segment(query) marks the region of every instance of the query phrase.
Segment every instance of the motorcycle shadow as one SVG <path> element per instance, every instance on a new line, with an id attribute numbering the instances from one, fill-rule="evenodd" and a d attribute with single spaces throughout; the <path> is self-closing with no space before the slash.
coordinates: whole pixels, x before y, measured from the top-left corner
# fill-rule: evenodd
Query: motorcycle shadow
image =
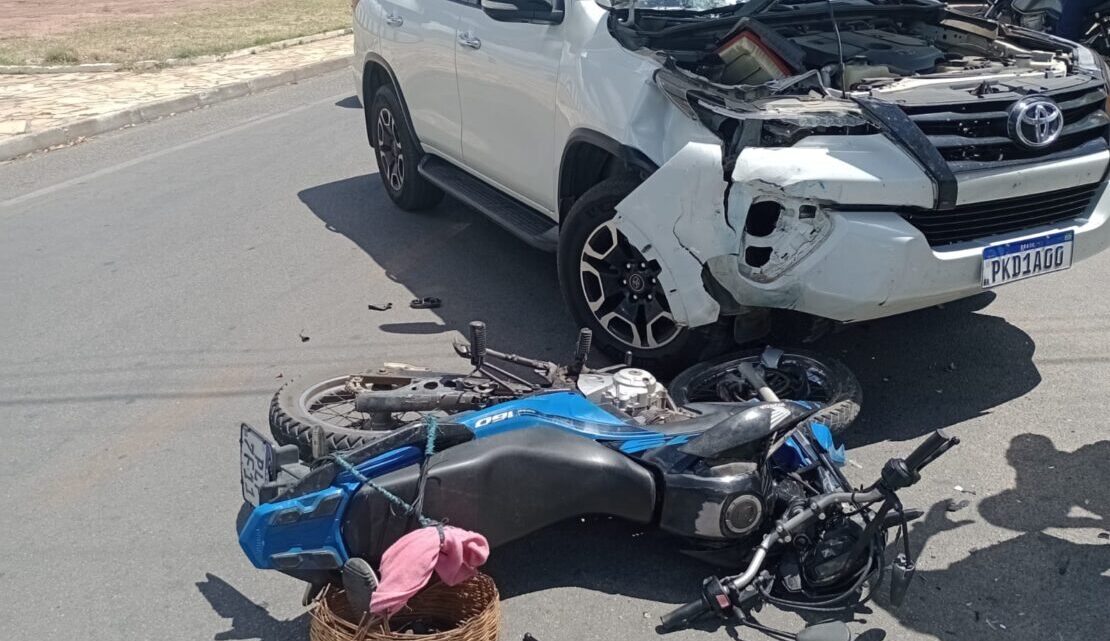
<path id="1" fill-rule="evenodd" d="M 306 613 L 292 619 L 286 620 L 279 619 L 270 614 L 264 605 L 258 604 L 223 579 L 211 573 L 206 573 L 204 580 L 196 583 L 197 589 L 208 602 L 217 615 L 230 621 L 230 628 L 213 636 L 214 641 L 230 641 L 252 639 L 265 639 L 273 641 L 304 639 L 307 631 L 309 615 Z"/>
<path id="2" fill-rule="evenodd" d="M 981 500 L 977 505 L 980 516 L 991 525 L 1019 535 L 970 552 L 944 569 L 919 570 L 904 605 L 891 610 L 882 592 L 876 602 L 907 627 L 943 639 L 1011 640 L 1078 639 L 1106 638 L 1105 609 L 1110 600 L 1110 495 L 1105 489 L 1110 486 L 1110 439 L 1085 445 L 1072 452 L 1058 450 L 1049 438 L 1032 433 L 1013 437 L 1005 455 L 1016 476 L 1015 487 Z M 924 549 L 926 563 L 946 543 L 962 547 L 961 539 L 944 535 L 974 522 L 950 514 L 941 503 L 911 528 L 910 540 L 917 553 Z"/>
<path id="3" fill-rule="evenodd" d="M 500 547 L 491 556 L 485 570 L 496 579 L 502 598 L 507 599 L 548 589 L 573 587 L 659 602 L 677 604 L 687 602 L 702 579 L 717 571 L 713 566 L 679 553 L 680 542 L 672 537 L 612 518 L 597 517 L 571 520 L 559 523 L 527 537 Z"/>

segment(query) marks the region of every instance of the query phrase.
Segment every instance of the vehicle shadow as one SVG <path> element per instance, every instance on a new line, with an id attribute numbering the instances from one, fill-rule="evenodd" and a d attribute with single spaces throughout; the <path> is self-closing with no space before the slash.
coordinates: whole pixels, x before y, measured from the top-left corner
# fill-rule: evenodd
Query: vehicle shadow
<path id="1" fill-rule="evenodd" d="M 213 636 L 214 641 L 231 641 L 243 639 L 263 639 L 275 641 L 306 639 L 309 615 L 305 613 L 293 619 L 283 620 L 273 617 L 265 607 L 254 602 L 234 587 L 219 577 L 211 573 L 206 573 L 205 580 L 196 583 L 196 587 L 209 603 L 215 613 L 223 618 L 230 619 L 230 628 Z"/>
<path id="2" fill-rule="evenodd" d="M 880 320 L 850 325 L 813 345 L 812 349 L 842 359 L 858 377 L 865 396 L 860 417 L 845 436 L 849 449 L 876 442 L 914 440 L 939 428 L 955 425 L 987 413 L 991 409 L 1028 393 L 1042 381 L 1033 359 L 1036 343 L 1021 329 L 983 310 L 996 298 L 989 292 L 961 301 Z"/>
<path id="3" fill-rule="evenodd" d="M 576 328 L 562 301 L 556 276 L 554 256 L 533 250 L 477 213 L 448 198 L 431 211 L 415 213 L 401 211 L 388 199 L 376 174 L 367 174 L 301 190 L 298 197 L 331 230 L 352 240 L 395 280 L 417 296 L 438 296 L 445 302 L 436 312 L 439 322 L 402 320 L 396 311 L 381 313 L 381 330 L 392 333 L 427 334 L 465 330 L 469 320 L 484 319 L 490 327 L 491 347 L 558 360 L 569 358 Z M 865 398 L 860 418 L 847 437 L 849 448 L 884 440 L 914 440 L 934 430 L 974 418 L 1037 387 L 1041 379 L 1032 359 L 1035 347 L 1032 338 L 1006 320 L 982 311 L 996 296 L 988 292 L 966 300 L 877 321 L 850 325 L 809 347 L 844 360 L 861 381 Z M 392 301 L 395 308 L 409 301 Z"/>
<path id="4" fill-rule="evenodd" d="M 413 213 L 400 210 L 388 199 L 376 174 L 353 177 L 303 190 L 297 195 L 328 228 L 347 237 L 376 262 L 391 280 L 403 285 L 417 298 L 431 296 L 442 299 L 442 307 L 433 310 L 439 321 L 411 321 L 408 299 L 369 302 L 393 304 L 392 310 L 375 314 L 382 331 L 401 334 L 433 334 L 454 331 L 465 333 L 470 320 L 485 320 L 489 326 L 490 347 L 534 356 L 563 359 L 570 357 L 576 329 L 562 302 L 555 272 L 554 256 L 530 248 L 475 212 L 448 198 L 430 211 Z"/>
<path id="5" fill-rule="evenodd" d="M 980 516 L 994 526 L 1021 533 L 1016 537 L 973 552 L 942 570 L 919 571 L 903 606 L 889 611 L 907 627 L 944 639 L 1012 639 L 1024 640 L 1105 638 L 1105 609 L 1110 600 L 1110 514 L 1110 497 L 1105 489 L 1110 485 L 1110 440 L 1099 441 L 1070 452 L 1058 450 L 1047 436 L 1023 434 L 1013 437 L 1005 456 L 1017 475 L 1014 488 L 982 500 L 977 506 Z M 971 521 L 952 519 L 942 503 L 911 527 L 910 540 L 915 551 L 942 544 L 945 532 L 957 530 Z M 886 608 L 885 594 L 879 594 L 878 603 Z"/>

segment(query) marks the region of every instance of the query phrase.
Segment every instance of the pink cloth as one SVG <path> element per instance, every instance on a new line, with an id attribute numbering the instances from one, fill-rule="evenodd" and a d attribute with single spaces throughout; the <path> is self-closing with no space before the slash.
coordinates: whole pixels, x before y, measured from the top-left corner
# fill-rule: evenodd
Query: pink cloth
<path id="1" fill-rule="evenodd" d="M 436 527 L 421 528 L 406 534 L 389 547 L 383 555 L 380 568 L 380 583 L 371 596 L 370 610 L 373 615 L 389 617 L 404 607 L 407 602 L 428 583 L 434 571 L 444 583 L 450 586 L 456 585 L 476 575 L 478 567 L 485 563 L 489 555 L 488 541 L 480 534 L 449 526 L 443 526 L 443 545 Z"/>

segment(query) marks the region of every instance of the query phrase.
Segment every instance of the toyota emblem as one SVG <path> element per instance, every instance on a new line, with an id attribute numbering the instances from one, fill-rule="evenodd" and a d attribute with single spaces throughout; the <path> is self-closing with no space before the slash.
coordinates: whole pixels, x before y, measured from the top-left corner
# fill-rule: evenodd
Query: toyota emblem
<path id="1" fill-rule="evenodd" d="M 1045 96 L 1031 96 L 1018 101 L 1010 108 L 1008 120 L 1008 132 L 1011 138 L 1024 147 L 1033 149 L 1046 147 L 1057 141 L 1064 127 L 1063 113 L 1057 103 Z"/>

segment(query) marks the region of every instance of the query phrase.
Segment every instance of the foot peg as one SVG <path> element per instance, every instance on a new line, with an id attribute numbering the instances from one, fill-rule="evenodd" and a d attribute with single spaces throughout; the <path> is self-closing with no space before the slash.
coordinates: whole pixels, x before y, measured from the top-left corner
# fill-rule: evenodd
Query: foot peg
<path id="1" fill-rule="evenodd" d="M 481 368 L 483 364 L 486 352 L 486 326 L 484 322 L 480 321 L 474 321 L 469 324 L 469 335 L 471 364 L 476 368 Z"/>
<path id="2" fill-rule="evenodd" d="M 378 579 L 368 562 L 361 558 L 356 557 L 348 560 L 344 565 L 342 571 L 342 582 L 348 602 L 355 614 L 360 617 L 368 611 L 371 597 L 378 585 Z"/>
<path id="3" fill-rule="evenodd" d="M 580 328 L 579 335 L 576 344 L 572 363 L 568 369 L 568 374 L 575 376 L 579 375 L 583 370 L 590 353 L 592 345 L 592 331 L 588 328 Z"/>

